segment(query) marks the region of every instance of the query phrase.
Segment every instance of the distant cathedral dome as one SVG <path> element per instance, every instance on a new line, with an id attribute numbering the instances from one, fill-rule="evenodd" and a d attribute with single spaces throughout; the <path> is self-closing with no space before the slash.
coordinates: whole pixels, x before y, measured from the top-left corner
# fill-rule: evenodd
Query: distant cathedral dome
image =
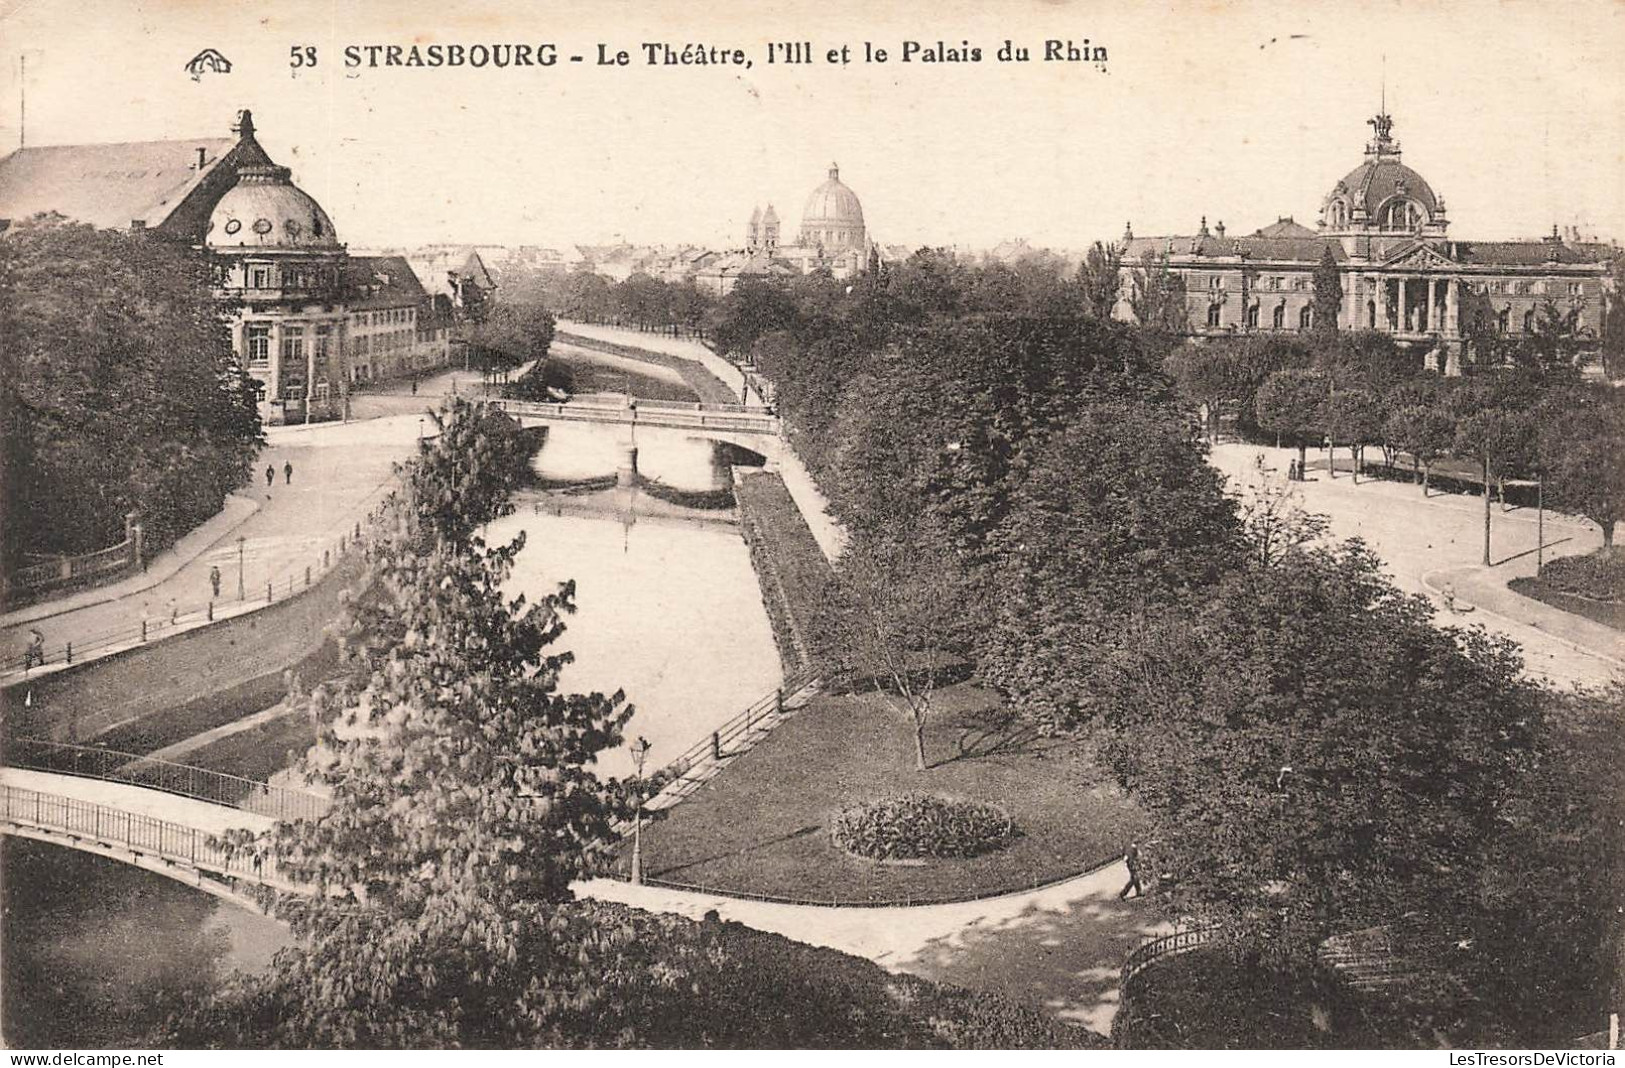
<path id="1" fill-rule="evenodd" d="M 1322 224 L 1329 231 L 1371 230 L 1394 232 L 1442 232 L 1445 225 L 1443 202 L 1419 173 L 1400 162 L 1400 147 L 1391 137 L 1392 119 L 1385 113 L 1367 121 L 1374 127 L 1375 137 L 1367 146 L 1364 162 L 1344 177 L 1327 196 L 1322 209 Z"/>
<path id="2" fill-rule="evenodd" d="M 863 249 L 867 247 L 865 222 L 861 205 L 855 193 L 839 179 L 838 165 L 832 164 L 828 173 L 828 179 L 812 192 L 804 207 L 799 243 L 804 246 L 820 246 L 829 251 L 844 249 Z"/>
<path id="3" fill-rule="evenodd" d="M 219 199 L 210 217 L 206 242 L 213 249 L 336 249 L 339 245 L 331 220 L 315 200 L 292 184 L 289 168 L 271 165 L 251 165 L 240 168 L 238 182 Z"/>

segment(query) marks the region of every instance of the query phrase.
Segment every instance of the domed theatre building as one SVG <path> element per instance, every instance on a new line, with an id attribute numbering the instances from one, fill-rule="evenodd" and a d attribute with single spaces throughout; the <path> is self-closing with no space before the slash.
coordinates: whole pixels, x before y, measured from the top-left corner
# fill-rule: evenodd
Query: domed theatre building
<path id="1" fill-rule="evenodd" d="M 100 228 L 141 232 L 206 250 L 215 259 L 218 294 L 227 310 L 235 350 L 260 392 L 259 415 L 268 424 L 335 418 L 342 415 L 348 383 L 386 374 L 417 373 L 447 361 L 445 337 L 419 328 L 436 321 L 428 298 L 404 257 L 350 256 L 323 207 L 293 183 L 289 168 L 277 166 L 257 140 L 252 114 L 244 109 L 232 129 L 236 137 L 24 147 L 0 159 L 0 235 L 15 221 L 50 212 Z"/>
<path id="2" fill-rule="evenodd" d="M 1184 280 L 1190 333 L 1197 335 L 1306 332 L 1313 327 L 1313 273 L 1328 248 L 1338 268 L 1342 292 L 1338 329 L 1379 331 L 1422 350 L 1431 368 L 1459 374 L 1465 340 L 1476 332 L 1515 336 L 1533 332 L 1541 309 L 1550 302 L 1573 315 L 1580 338 L 1594 338 L 1606 309 L 1608 264 L 1622 252 L 1617 246 L 1581 241 L 1577 232 L 1554 233 L 1540 240 L 1483 242 L 1451 238 L 1445 201 L 1423 176 L 1403 162 L 1390 115 L 1382 113 L 1367 121 L 1374 131 L 1360 164 L 1338 181 L 1323 198 L 1318 221 L 1312 229 L 1286 217 L 1248 235 L 1227 235 L 1222 221 L 1210 229 L 1205 217 L 1193 235 L 1142 237 L 1126 231 L 1121 242 L 1125 282 L 1117 314 L 1131 320 L 1135 271 L 1161 263 Z"/>
<path id="3" fill-rule="evenodd" d="M 261 385 L 261 416 L 270 423 L 329 418 L 342 414 L 346 315 L 344 303 L 346 252 L 329 217 L 318 203 L 292 183 L 289 169 L 267 161 L 239 164 L 236 183 L 218 199 L 209 217 L 204 244 L 217 259 L 217 285 L 236 310 L 232 326 L 234 346 L 250 376 Z M 236 128 L 241 142 L 254 139 L 252 114 L 244 111 Z"/>

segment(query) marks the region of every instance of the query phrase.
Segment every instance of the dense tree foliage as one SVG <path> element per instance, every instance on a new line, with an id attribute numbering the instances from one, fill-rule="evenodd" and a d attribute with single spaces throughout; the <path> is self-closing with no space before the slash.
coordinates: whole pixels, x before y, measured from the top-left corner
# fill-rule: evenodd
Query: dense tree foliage
<path id="1" fill-rule="evenodd" d="M 226 495 L 241 484 L 262 442 L 253 385 L 233 354 L 223 311 L 213 294 L 211 266 L 202 254 L 151 235 L 104 231 L 45 217 L 13 227 L 0 240 L 0 479 L 5 487 L 0 536 L 11 565 L 22 552 L 79 552 L 102 548 L 122 538 L 126 512 L 138 512 L 151 541 L 163 545 L 218 511 Z"/>
<path id="2" fill-rule="evenodd" d="M 1542 715 L 1538 690 L 1519 679 L 1521 664 L 1509 642 L 1434 627 L 1426 600 L 1399 594 L 1380 574 L 1378 562 L 1358 545 L 1295 553 L 1273 567 L 1237 572 L 1188 615 L 1148 615 L 1123 644 L 1100 695 L 1114 730 L 1109 748 L 1113 765 L 1163 820 L 1158 866 L 1173 878 L 1176 908 L 1206 915 L 1286 956 L 1307 959 L 1325 937 L 1420 911 L 1447 934 L 1472 938 L 1487 861 L 1482 849 L 1499 832 L 1499 814 L 1526 782 L 1531 742 Z"/>

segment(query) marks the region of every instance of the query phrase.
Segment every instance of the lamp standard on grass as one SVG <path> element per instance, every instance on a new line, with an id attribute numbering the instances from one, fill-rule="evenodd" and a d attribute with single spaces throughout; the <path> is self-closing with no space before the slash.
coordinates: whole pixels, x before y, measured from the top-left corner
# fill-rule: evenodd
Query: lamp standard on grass
<path id="1" fill-rule="evenodd" d="M 635 802 L 633 847 L 631 869 L 631 880 L 633 884 L 642 884 L 641 847 L 641 816 L 644 799 L 642 795 L 643 787 L 643 771 L 647 754 L 651 746 L 645 737 L 639 736 L 630 748 L 636 769 L 635 787 L 636 791 Z"/>
<path id="2" fill-rule="evenodd" d="M 237 540 L 239 561 L 239 580 L 238 584 L 240 601 L 245 599 L 244 564 L 244 555 L 245 537 L 240 535 Z"/>

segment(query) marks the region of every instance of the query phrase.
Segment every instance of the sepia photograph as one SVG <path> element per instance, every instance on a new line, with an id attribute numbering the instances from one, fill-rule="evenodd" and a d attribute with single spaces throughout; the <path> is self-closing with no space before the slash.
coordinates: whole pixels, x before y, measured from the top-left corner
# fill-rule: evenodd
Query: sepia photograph
<path id="1" fill-rule="evenodd" d="M 1625 2 L 1551 0 L 781 0 L 472 0 L 0 0 L 0 1045 L 15 1066 L 204 1066 L 204 1051 L 433 1050 L 463 1060 L 514 1050 L 1077 1050 L 1112 1055 L 1377 1050 L 1435 1064 L 1614 1065 L 1625 1002 L 1625 398 Z"/>

